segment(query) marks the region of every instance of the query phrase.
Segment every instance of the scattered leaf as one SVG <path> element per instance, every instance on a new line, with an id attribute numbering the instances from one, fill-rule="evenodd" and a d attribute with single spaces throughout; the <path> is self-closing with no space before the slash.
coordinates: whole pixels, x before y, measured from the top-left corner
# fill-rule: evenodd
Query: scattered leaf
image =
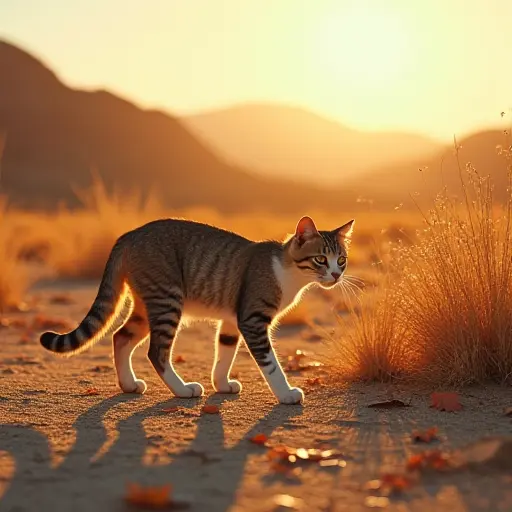
<path id="1" fill-rule="evenodd" d="M 367 406 L 370 408 L 381 408 L 388 409 L 395 408 L 410 407 L 410 404 L 407 404 L 400 400 L 394 399 L 392 399 L 392 400 L 374 403 Z"/>
<path id="2" fill-rule="evenodd" d="M 93 388 L 88 388 L 81 394 L 84 396 L 93 396 L 100 395 L 100 393 L 97 389 Z"/>
<path id="3" fill-rule="evenodd" d="M 427 469 L 431 469 L 439 471 L 448 469 L 450 465 L 450 459 L 448 455 L 438 450 L 429 450 L 431 451 L 426 451 L 419 454 L 413 455 L 409 458 L 406 464 L 406 469 L 409 471 L 421 471 Z"/>
<path id="4" fill-rule="evenodd" d="M 321 386 L 323 383 L 322 379 L 319 377 L 313 377 L 315 378 L 310 378 L 306 379 L 305 383 L 308 385 L 313 386 L 317 385 Z"/>
<path id="5" fill-rule="evenodd" d="M 154 486 L 144 487 L 135 483 L 128 483 L 125 499 L 128 503 L 142 508 L 163 509 L 172 506 L 172 499 L 171 495 L 172 489 L 172 485 L 158 486 Z"/>
<path id="6" fill-rule="evenodd" d="M 206 405 L 202 407 L 202 412 L 208 414 L 217 414 L 220 412 L 220 408 L 216 405 Z"/>
<path id="7" fill-rule="evenodd" d="M 183 363 L 185 362 L 185 358 L 181 355 L 177 355 L 174 359 L 174 362 L 178 364 Z"/>
<path id="8" fill-rule="evenodd" d="M 172 407 L 170 408 L 166 408 L 162 409 L 162 412 L 167 413 L 173 413 L 178 411 L 180 409 L 177 407 Z"/>
<path id="9" fill-rule="evenodd" d="M 431 403 L 430 407 L 432 407 L 442 411 L 452 412 L 461 410 L 462 406 L 459 400 L 459 394 L 451 392 L 438 392 L 431 394 Z"/>
<path id="10" fill-rule="evenodd" d="M 315 361 L 305 363 L 301 361 L 306 357 L 307 357 L 306 353 L 301 350 L 296 350 L 293 355 L 288 356 L 285 366 L 285 371 L 304 371 L 309 369 L 316 368 L 323 366 L 323 362 Z"/>
<path id="11" fill-rule="evenodd" d="M 268 441 L 268 437 L 265 434 L 261 433 L 259 434 L 258 434 L 249 439 L 249 441 L 255 444 L 262 445 L 266 445 L 264 444 Z"/>
<path id="12" fill-rule="evenodd" d="M 505 416 L 512 417 L 512 407 L 509 407 L 505 408 L 503 412 Z"/>
<path id="13" fill-rule="evenodd" d="M 412 438 L 414 442 L 418 442 L 429 443 L 438 439 L 437 435 L 438 431 L 438 427 L 432 427 L 424 431 L 420 431 L 416 430 L 412 432 Z"/>

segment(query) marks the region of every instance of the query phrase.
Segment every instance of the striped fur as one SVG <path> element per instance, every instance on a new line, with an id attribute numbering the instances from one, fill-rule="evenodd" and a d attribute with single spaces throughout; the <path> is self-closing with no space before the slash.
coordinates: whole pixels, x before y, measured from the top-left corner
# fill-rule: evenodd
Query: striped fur
<path id="1" fill-rule="evenodd" d="M 210 318 L 218 323 L 215 358 L 212 374 L 212 383 L 217 391 L 225 393 L 239 393 L 242 385 L 228 377 L 240 340 L 244 340 L 267 383 L 280 402 L 289 404 L 303 402 L 303 392 L 289 385 L 271 343 L 271 329 L 278 315 L 295 304 L 303 290 L 313 282 L 328 287 L 335 285 L 345 270 L 348 244 L 353 226 L 353 221 L 333 231 L 318 231 L 310 217 L 303 217 L 297 225 L 295 233 L 284 242 L 270 241 L 254 242 L 233 233 L 207 225 L 185 220 L 169 219 L 154 221 L 125 234 L 117 241 L 108 260 L 97 296 L 89 312 L 76 329 L 66 335 L 49 332 L 41 334 L 41 343 L 46 349 L 61 354 L 77 354 L 113 331 L 114 357 L 120 387 L 123 391 L 143 393 L 146 388 L 145 383 L 136 378 L 131 363 L 132 354 L 137 345 L 149 338 L 148 358 L 161 379 L 176 396 L 185 397 L 201 396 L 205 390 L 199 383 L 185 383 L 177 373 L 171 359 L 173 342 L 181 326 L 191 317 Z"/>

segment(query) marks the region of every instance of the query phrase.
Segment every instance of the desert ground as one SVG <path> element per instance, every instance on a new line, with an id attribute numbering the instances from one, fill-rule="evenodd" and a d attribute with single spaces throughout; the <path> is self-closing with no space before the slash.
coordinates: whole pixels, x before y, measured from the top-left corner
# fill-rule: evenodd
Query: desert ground
<path id="1" fill-rule="evenodd" d="M 368 482 L 401 471 L 412 455 L 436 448 L 447 454 L 485 437 L 511 435 L 512 422 L 502 411 L 512 405 L 511 386 L 466 387 L 459 392 L 463 409 L 453 413 L 430 408 L 430 390 L 397 384 L 338 384 L 322 365 L 300 371 L 288 371 L 291 384 L 302 386 L 307 395 L 303 406 L 278 405 L 245 348 L 240 349 L 233 371 L 245 386 L 240 396 L 215 395 L 209 380 L 213 354 L 213 328 L 207 324 L 195 324 L 180 333 L 173 356 L 184 360 L 176 365 L 185 379 L 202 381 L 207 393 L 201 399 L 175 399 L 162 384 L 148 362 L 144 345 L 135 352 L 134 371 L 149 384 L 145 396 L 123 395 L 118 388 L 113 368 L 111 344 L 106 340 L 79 356 L 63 359 L 41 349 L 37 333 L 57 318 L 70 326 L 81 319 L 95 295 L 97 282 L 50 280 L 31 287 L 26 296 L 26 311 L 9 313 L 2 316 L 0 374 L 0 511 L 104 511 L 145 509 L 127 501 L 127 485 L 156 486 L 172 485 L 173 508 L 202 512 L 292 510 L 342 512 L 383 508 L 390 511 L 512 511 L 512 473 L 510 445 L 502 446 L 493 460 L 465 468 L 425 472 L 403 491 L 384 496 L 368 489 Z M 283 363 L 299 348 L 310 362 L 322 358 L 325 336 L 336 323 L 329 305 L 317 297 L 317 315 L 312 323 L 286 323 L 278 331 L 275 344 Z M 326 466 L 316 462 L 295 463 L 289 471 L 269 460 L 272 445 L 311 449 L 334 450 L 339 464 Z M 412 432 L 437 427 L 439 440 L 428 445 L 414 442 Z M 403 401 L 408 407 L 374 408 L 369 405 L 394 399 Z M 249 441 L 259 433 L 268 437 L 267 447 Z M 219 406 L 218 414 L 205 414 L 201 408 L 206 404 Z"/>

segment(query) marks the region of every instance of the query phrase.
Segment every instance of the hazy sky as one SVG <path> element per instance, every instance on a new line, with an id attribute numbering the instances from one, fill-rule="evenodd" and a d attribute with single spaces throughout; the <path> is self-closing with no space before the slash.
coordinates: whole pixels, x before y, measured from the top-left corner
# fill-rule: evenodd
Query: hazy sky
<path id="1" fill-rule="evenodd" d="M 512 0 L 147 0 L 0 0 L 0 37 L 20 45 L 45 61 L 69 85 L 84 87 L 105 87 L 145 106 L 164 108 L 178 115 L 248 101 L 285 102 L 303 106 L 352 126 L 367 129 L 408 129 L 443 137 L 464 134 L 485 125 L 500 125 L 500 112 L 512 108 Z"/>

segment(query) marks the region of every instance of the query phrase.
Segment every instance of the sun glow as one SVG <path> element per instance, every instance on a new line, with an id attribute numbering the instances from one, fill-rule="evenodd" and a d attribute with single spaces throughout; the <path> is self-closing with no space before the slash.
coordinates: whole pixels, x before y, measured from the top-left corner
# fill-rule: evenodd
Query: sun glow
<path id="1" fill-rule="evenodd" d="M 356 87 L 379 88 L 386 86 L 394 87 L 400 82 L 406 72 L 410 54 L 411 43 L 410 38 L 411 28 L 403 17 L 386 5 L 379 6 L 374 2 L 361 2 L 353 2 L 342 9 L 326 14 L 326 19 L 320 22 L 318 39 L 315 50 L 319 65 L 325 66 L 333 78 L 346 84 L 351 83 Z"/>

